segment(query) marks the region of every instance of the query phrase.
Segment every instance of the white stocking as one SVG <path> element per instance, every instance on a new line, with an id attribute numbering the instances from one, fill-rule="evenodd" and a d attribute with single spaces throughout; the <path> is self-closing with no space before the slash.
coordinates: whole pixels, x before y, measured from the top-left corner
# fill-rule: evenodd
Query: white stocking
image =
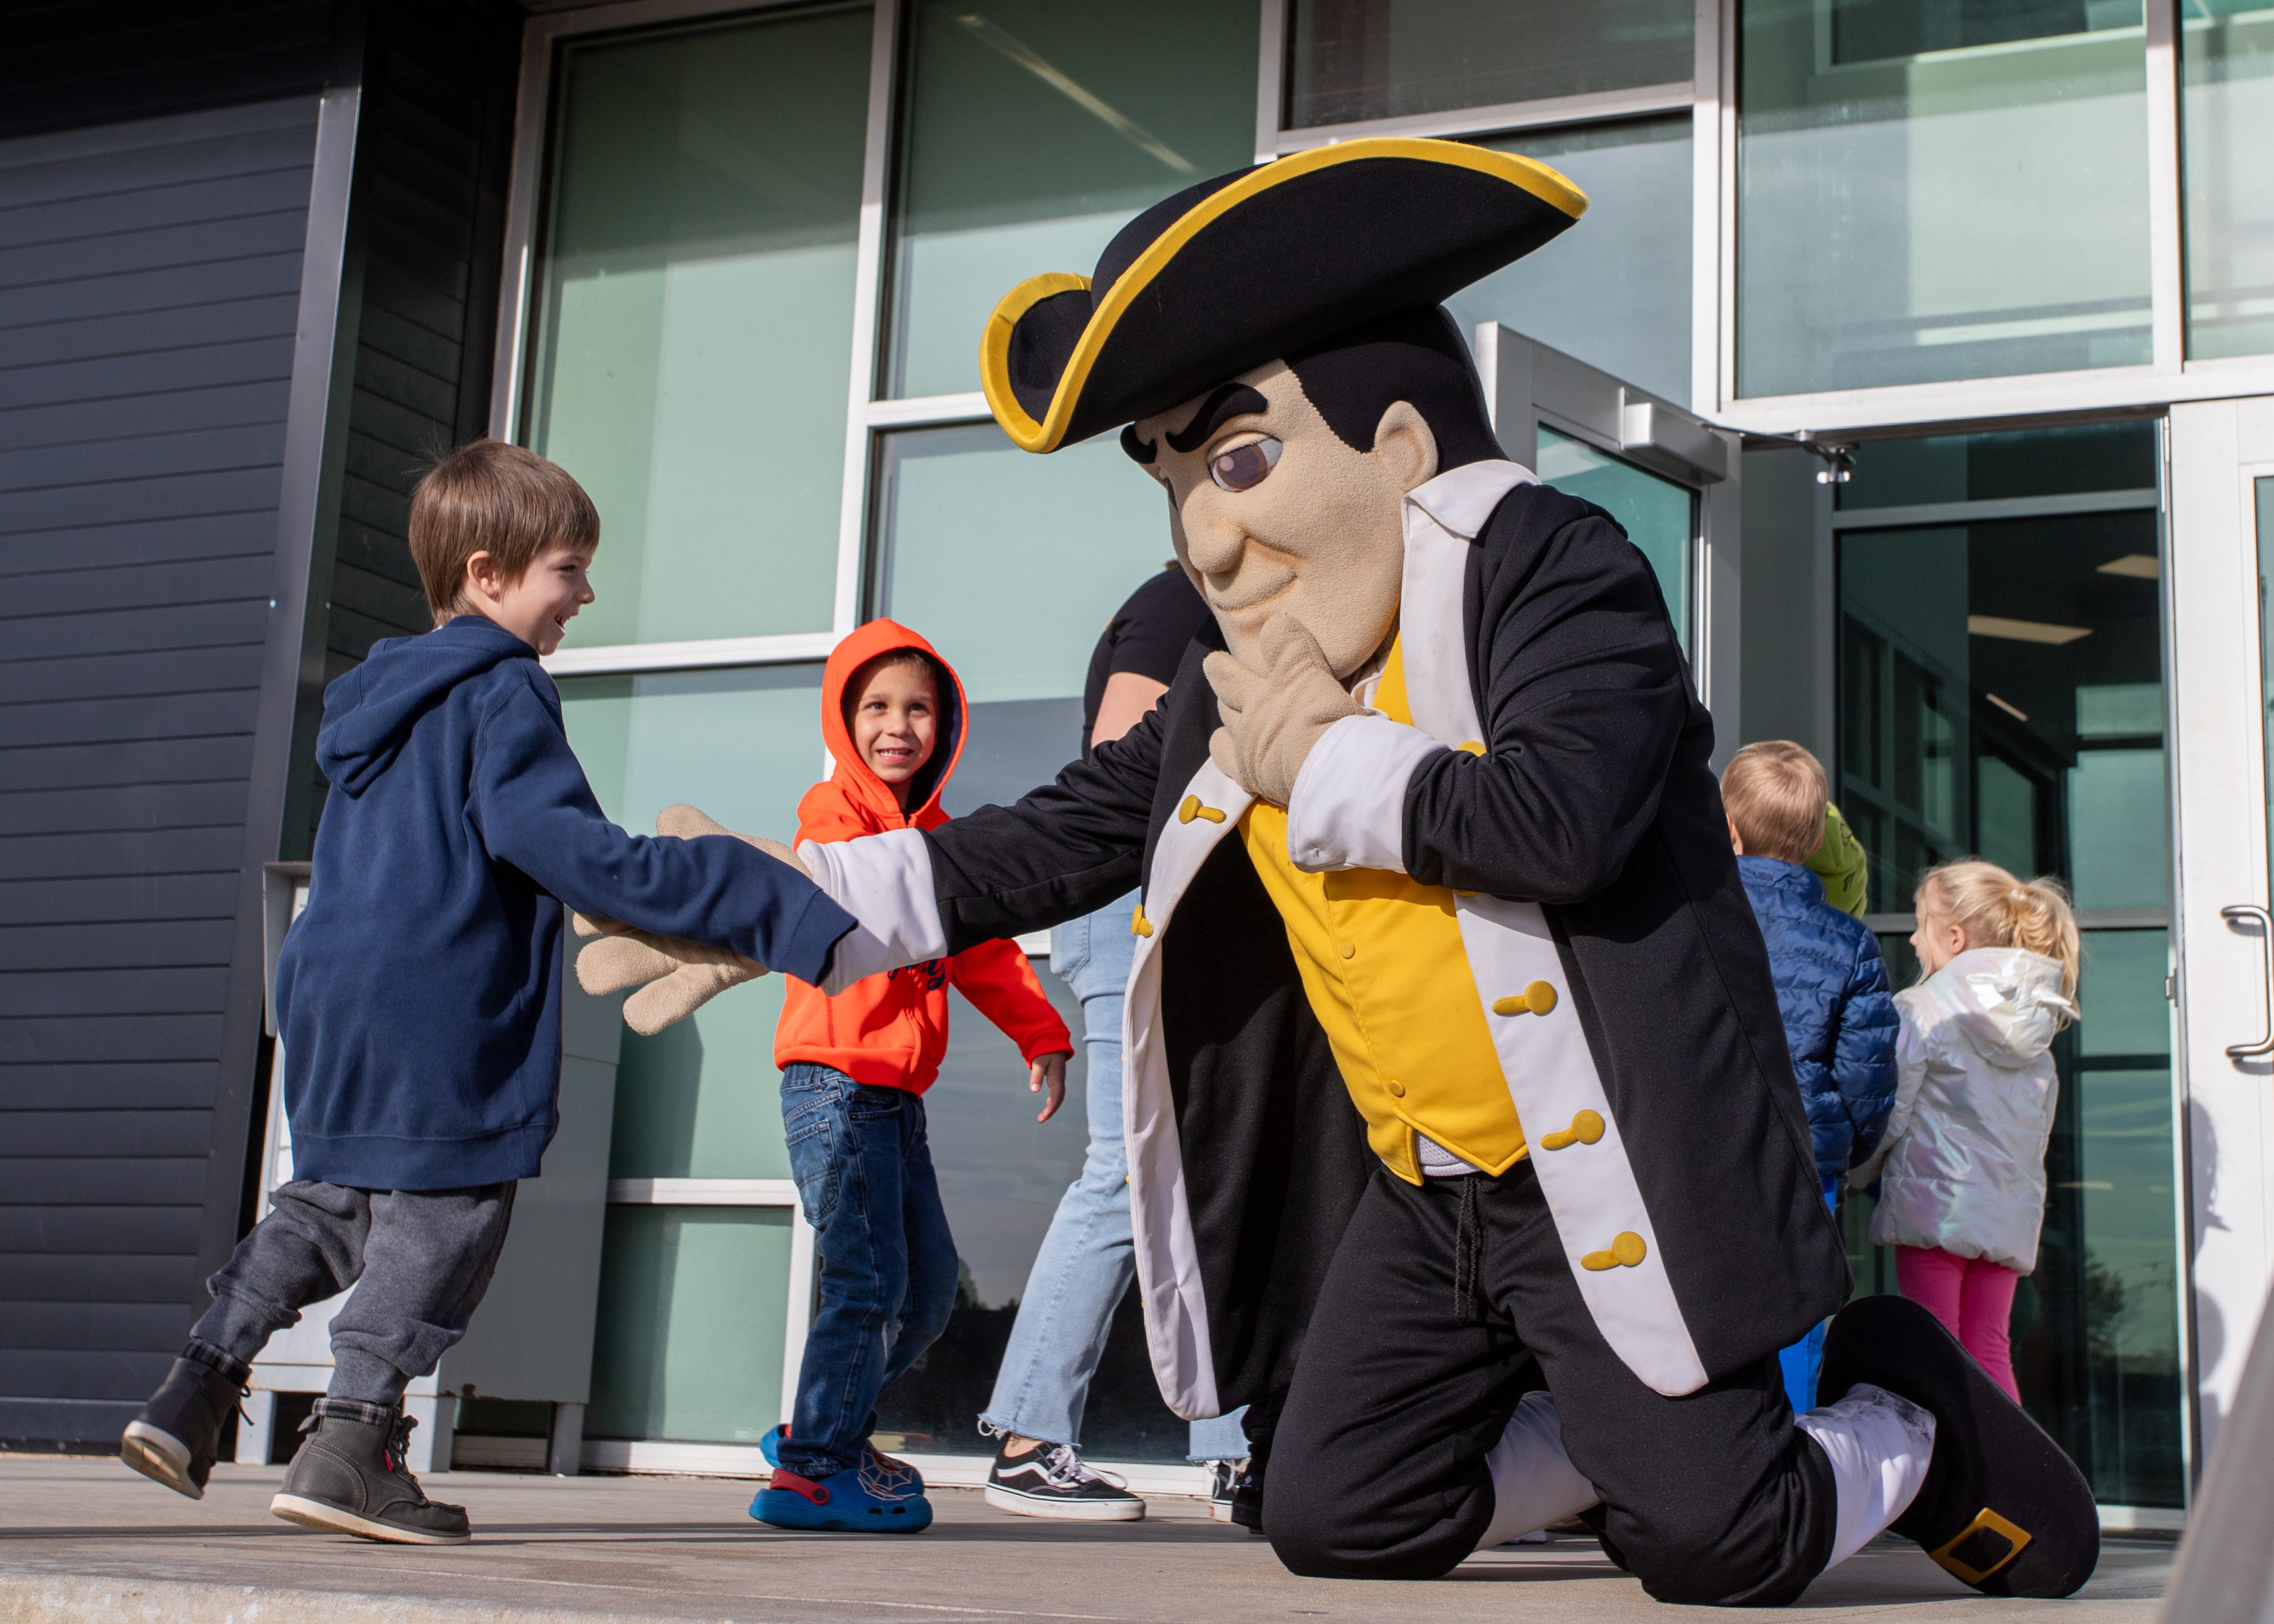
<path id="1" fill-rule="evenodd" d="M 1853 1554 L 1904 1513 L 1924 1483 L 1931 1457 L 1936 1427 L 1934 1417 L 1923 1408 L 1871 1384 L 1857 1383 L 1838 1402 L 1796 1417 L 1796 1425 L 1816 1441 L 1829 1459 L 1837 1485 L 1837 1527 L 1827 1569 Z"/>
<path id="2" fill-rule="evenodd" d="M 1600 1498 L 1595 1488 L 1570 1462 L 1561 1440 L 1560 1417 L 1548 1393 L 1535 1390 L 1524 1395 L 1502 1437 L 1487 1454 L 1487 1463 L 1495 1493 L 1495 1509 L 1477 1549 L 1487 1549 L 1593 1507 Z"/>

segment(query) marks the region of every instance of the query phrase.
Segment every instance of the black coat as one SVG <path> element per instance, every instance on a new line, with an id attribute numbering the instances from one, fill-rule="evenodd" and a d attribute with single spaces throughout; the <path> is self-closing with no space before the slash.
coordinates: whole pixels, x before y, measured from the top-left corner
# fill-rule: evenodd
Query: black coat
<path id="1" fill-rule="evenodd" d="M 1842 1244 L 1826 1211 L 1760 933 L 1739 879 L 1712 769 L 1712 719 L 1696 696 L 1654 576 L 1616 523 L 1600 509 L 1540 485 L 1509 492 L 1470 547 L 1461 598 L 1467 668 L 1489 751 L 1481 760 L 1440 751 L 1413 774 L 1404 804 L 1404 863 L 1417 880 L 1542 905 L 1699 1362 L 1717 1378 L 1796 1341 L 1843 1302 L 1850 1284 Z M 1284 929 L 1239 839 L 1220 842 L 1182 897 L 1163 944 L 1162 1001 L 1193 1231 L 1201 1263 L 1218 1397 L 1226 1408 L 1286 1385 L 1320 1280 L 1372 1163 L 1362 1127 L 1303 991 Z M 950 952 L 1093 911 L 1151 875 L 1155 850 L 1221 719 L 1200 662 L 1221 640 L 1213 626 L 1190 650 L 1163 703 L 1133 730 L 1010 808 L 986 808 L 927 833 L 937 906 Z"/>

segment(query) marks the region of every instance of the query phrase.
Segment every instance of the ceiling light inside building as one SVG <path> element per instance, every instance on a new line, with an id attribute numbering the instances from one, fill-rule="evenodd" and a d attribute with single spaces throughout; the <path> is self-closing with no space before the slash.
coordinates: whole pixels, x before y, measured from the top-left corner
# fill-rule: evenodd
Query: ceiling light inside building
<path id="1" fill-rule="evenodd" d="M 2020 721 L 2026 723 L 2029 719 L 2028 713 L 1996 694 L 1984 690 L 1984 696 L 1990 703 Z"/>
<path id="2" fill-rule="evenodd" d="M 1969 615 L 1967 625 L 1970 635 L 2050 645 L 2063 645 L 2091 635 L 2091 628 L 1995 616 Z"/>
<path id="3" fill-rule="evenodd" d="M 2124 555 L 2097 566 L 2097 572 L 2141 580 L 2155 580 L 2159 578 L 2160 571 L 2158 560 L 2153 555 L 2135 553 Z"/>

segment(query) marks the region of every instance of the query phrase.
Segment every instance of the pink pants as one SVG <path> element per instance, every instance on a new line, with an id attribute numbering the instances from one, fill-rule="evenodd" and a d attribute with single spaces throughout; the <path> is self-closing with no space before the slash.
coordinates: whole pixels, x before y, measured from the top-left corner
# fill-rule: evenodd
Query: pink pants
<path id="1" fill-rule="evenodd" d="M 2012 1268 L 1986 1259 L 1961 1258 L 1943 1250 L 1895 1246 L 1897 1274 L 1901 1295 L 1929 1308 L 2007 1395 L 2021 1402 L 2010 1357 L 2009 1322 L 2019 1275 Z"/>

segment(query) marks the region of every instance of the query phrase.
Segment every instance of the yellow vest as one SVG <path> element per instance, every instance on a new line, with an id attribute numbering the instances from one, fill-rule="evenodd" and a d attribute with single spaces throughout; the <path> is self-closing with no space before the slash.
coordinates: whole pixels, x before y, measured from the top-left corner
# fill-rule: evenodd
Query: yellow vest
<path id="1" fill-rule="evenodd" d="M 1290 860 L 1285 810 L 1259 801 L 1239 825 L 1250 859 L 1283 920 L 1309 1003 L 1327 1036 L 1353 1101 L 1368 1125 L 1369 1145 L 1391 1170 L 1412 1184 L 1422 1182 L 1416 1132 L 1491 1175 L 1503 1173 L 1526 1153 L 1524 1135 L 1472 976 L 1450 890 L 1421 884 L 1403 873 L 1372 868 L 1306 874 Z M 1392 643 L 1374 705 L 1394 720 L 1411 725 L 1400 642 Z"/>

